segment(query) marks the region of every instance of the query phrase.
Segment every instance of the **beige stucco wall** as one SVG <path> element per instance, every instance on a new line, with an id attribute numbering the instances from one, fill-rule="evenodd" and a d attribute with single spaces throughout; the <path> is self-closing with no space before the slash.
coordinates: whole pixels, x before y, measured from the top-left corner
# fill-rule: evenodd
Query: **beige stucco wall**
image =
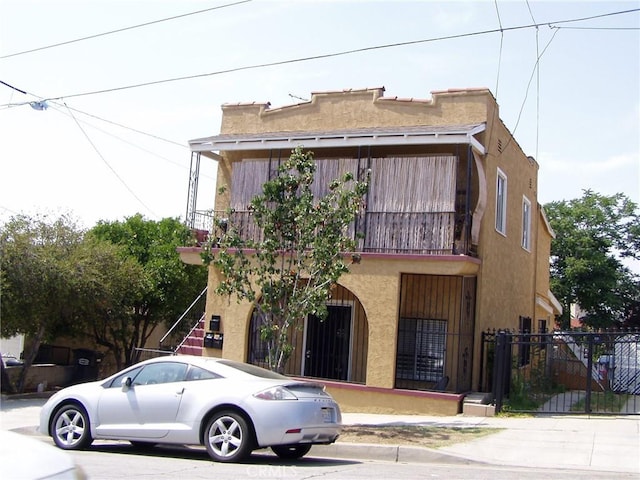
<path id="1" fill-rule="evenodd" d="M 477 271 L 479 264 L 478 260 L 444 256 L 440 259 L 423 256 L 407 256 L 405 259 L 364 254 L 360 263 L 351 265 L 349 274 L 342 276 L 339 283 L 353 293 L 361 303 L 366 313 L 369 331 L 366 385 L 385 388 L 393 388 L 395 375 L 395 360 L 400 281 L 402 273 L 425 273 L 437 275 L 463 275 Z M 218 356 L 243 361 L 247 360 L 247 337 L 251 319 L 252 305 L 247 302 L 238 303 L 234 298 L 220 297 L 210 290 L 207 295 L 207 319 L 213 314 L 222 315 L 221 330 L 224 334 L 224 350 L 206 349 L 207 355 Z M 219 284 L 220 275 L 214 268 L 209 268 L 209 286 Z"/>
<path id="2" fill-rule="evenodd" d="M 504 328 L 508 327 L 517 328 L 519 316 L 534 316 L 535 284 L 534 270 L 536 266 L 538 217 L 537 188 L 538 164 L 532 159 L 527 158 L 515 141 L 509 141 L 510 134 L 501 122 L 494 122 L 493 130 L 485 133 L 485 138 L 490 137 L 488 153 L 485 157 L 485 170 L 487 181 L 487 196 L 488 204 L 481 228 L 478 253 L 482 261 L 478 284 L 477 322 L 476 327 L 481 330 L 496 327 Z M 496 187 L 498 168 L 507 176 L 507 194 L 506 235 L 499 232 L 495 229 L 496 209 Z M 524 195 L 531 203 L 531 224 L 532 232 L 531 247 L 528 251 L 521 247 L 522 225 L 522 205 Z M 501 141 L 503 152 L 499 154 L 498 145 Z"/>
<path id="3" fill-rule="evenodd" d="M 550 226 L 541 208 L 539 208 L 540 213 L 538 217 L 537 265 L 536 268 L 536 286 L 537 298 L 546 305 L 544 307 L 537 301 L 536 308 L 536 321 L 534 325 L 537 325 L 537 320 L 546 320 L 547 331 L 551 331 L 555 325 L 555 316 L 560 314 L 561 312 L 554 308 L 554 298 L 550 298 L 550 279 L 549 275 L 551 242 L 555 235 Z M 548 307 L 552 307 L 552 311 L 549 311 Z"/>
<path id="4" fill-rule="evenodd" d="M 292 106 L 271 109 L 267 103 L 249 104 L 231 104 L 223 105 L 223 115 L 220 134 L 257 133 L 284 131 L 327 130 L 388 126 L 427 125 L 454 125 L 480 123 L 486 121 L 493 98 L 489 91 L 485 89 L 437 92 L 432 92 L 431 100 L 403 99 L 383 97 L 383 89 L 366 89 L 335 92 L 313 93 L 310 101 Z"/>

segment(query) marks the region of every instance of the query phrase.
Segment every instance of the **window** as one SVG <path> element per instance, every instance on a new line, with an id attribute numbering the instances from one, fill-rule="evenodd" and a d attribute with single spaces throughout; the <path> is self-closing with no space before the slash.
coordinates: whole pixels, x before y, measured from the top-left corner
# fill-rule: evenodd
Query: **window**
<path id="1" fill-rule="evenodd" d="M 522 238 L 521 245 L 525 250 L 529 251 L 531 247 L 531 202 L 525 197 L 523 197 L 522 212 Z"/>
<path id="2" fill-rule="evenodd" d="M 545 319 L 539 319 L 538 322 L 538 332 L 544 334 L 548 333 L 547 332 L 547 320 Z"/>
<path id="3" fill-rule="evenodd" d="M 223 378 L 221 376 L 215 373 L 205 369 L 198 367 L 192 365 L 189 370 L 187 376 L 186 380 L 188 381 L 203 380 Z"/>
<path id="4" fill-rule="evenodd" d="M 507 198 L 507 176 L 498 168 L 498 172 L 496 188 L 496 230 L 506 236 L 506 220 Z"/>
<path id="5" fill-rule="evenodd" d="M 140 385 L 159 384 L 175 382 L 184 380 L 187 367 L 187 365 L 182 363 L 164 362 L 147 364 L 143 369 L 133 380 L 133 385 Z"/>
<path id="6" fill-rule="evenodd" d="M 115 378 L 113 380 L 109 386 L 111 388 L 121 388 L 122 384 L 122 380 L 126 377 L 135 378 L 138 374 L 141 371 L 142 367 L 135 367 L 137 368 L 127 370 Z"/>
<path id="7" fill-rule="evenodd" d="M 444 367 L 447 320 L 401 318 L 399 324 L 396 375 L 397 379 L 438 382 L 444 375 Z"/>

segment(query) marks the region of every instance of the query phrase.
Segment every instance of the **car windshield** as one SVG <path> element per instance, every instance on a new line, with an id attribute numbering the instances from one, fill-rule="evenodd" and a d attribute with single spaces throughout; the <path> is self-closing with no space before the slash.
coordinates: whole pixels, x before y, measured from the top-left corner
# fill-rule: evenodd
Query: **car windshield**
<path id="1" fill-rule="evenodd" d="M 237 370 L 250 375 L 262 378 L 273 379 L 288 379 L 285 376 L 260 367 L 254 365 L 237 362 L 229 360 L 218 360 L 217 363 Z"/>

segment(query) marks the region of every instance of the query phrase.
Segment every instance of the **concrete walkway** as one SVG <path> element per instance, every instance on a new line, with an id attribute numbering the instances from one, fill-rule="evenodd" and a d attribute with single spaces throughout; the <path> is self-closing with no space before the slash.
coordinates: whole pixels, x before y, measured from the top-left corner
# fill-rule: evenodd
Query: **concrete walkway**
<path id="1" fill-rule="evenodd" d="M 351 425 L 405 425 L 409 424 L 434 426 L 481 427 L 501 429 L 498 433 L 470 441 L 433 450 L 407 447 L 396 447 L 397 461 L 415 461 L 423 457 L 425 461 L 442 461 L 452 463 L 478 462 L 498 465 L 525 466 L 564 469 L 590 469 L 602 471 L 635 473 L 640 474 L 640 415 L 618 416 L 571 416 L 565 415 L 525 417 L 469 417 L 465 416 L 445 417 L 378 415 L 346 413 L 343 417 L 343 423 Z M 368 458 L 379 458 L 383 452 L 379 451 Z M 371 453 L 380 448 L 373 446 Z"/>
<path id="2" fill-rule="evenodd" d="M 459 415 L 449 417 L 429 416 L 384 415 L 344 413 L 342 422 L 346 425 L 413 425 L 497 428 L 499 432 L 478 439 L 437 449 L 391 445 L 356 444 L 341 442 L 328 446 L 314 446 L 309 455 L 331 458 L 341 458 L 368 459 L 380 461 L 438 463 L 486 463 L 498 465 L 568 469 L 595 470 L 609 472 L 622 472 L 640 475 L 640 415 L 614 416 L 577 416 L 569 415 L 525 417 L 472 417 Z M 35 435 L 41 406 L 45 400 L 34 398 L 15 399 L 3 396 L 0 406 L 0 428 Z"/>

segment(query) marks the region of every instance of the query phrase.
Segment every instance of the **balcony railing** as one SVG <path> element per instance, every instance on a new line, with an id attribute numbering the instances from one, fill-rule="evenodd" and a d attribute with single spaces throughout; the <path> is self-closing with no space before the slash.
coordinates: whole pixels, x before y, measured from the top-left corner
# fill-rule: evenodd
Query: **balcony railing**
<path id="1" fill-rule="evenodd" d="M 432 255 L 469 254 L 468 243 L 464 240 L 462 232 L 468 230 L 464 228 L 464 216 L 451 212 L 424 212 L 418 213 L 396 212 L 366 212 L 358 217 L 349 230 L 352 238 L 356 238 L 355 231 L 359 232 L 357 243 L 357 251 L 361 252 L 419 254 Z M 205 211 L 196 211 L 194 217 L 194 223 L 190 227 L 200 232 L 207 231 L 210 239 L 219 238 L 222 234 L 215 219 L 226 218 L 227 225 L 237 231 L 245 238 L 260 241 L 262 236 L 261 230 L 255 225 L 251 211 L 235 211 L 230 216 L 227 212 Z"/>

